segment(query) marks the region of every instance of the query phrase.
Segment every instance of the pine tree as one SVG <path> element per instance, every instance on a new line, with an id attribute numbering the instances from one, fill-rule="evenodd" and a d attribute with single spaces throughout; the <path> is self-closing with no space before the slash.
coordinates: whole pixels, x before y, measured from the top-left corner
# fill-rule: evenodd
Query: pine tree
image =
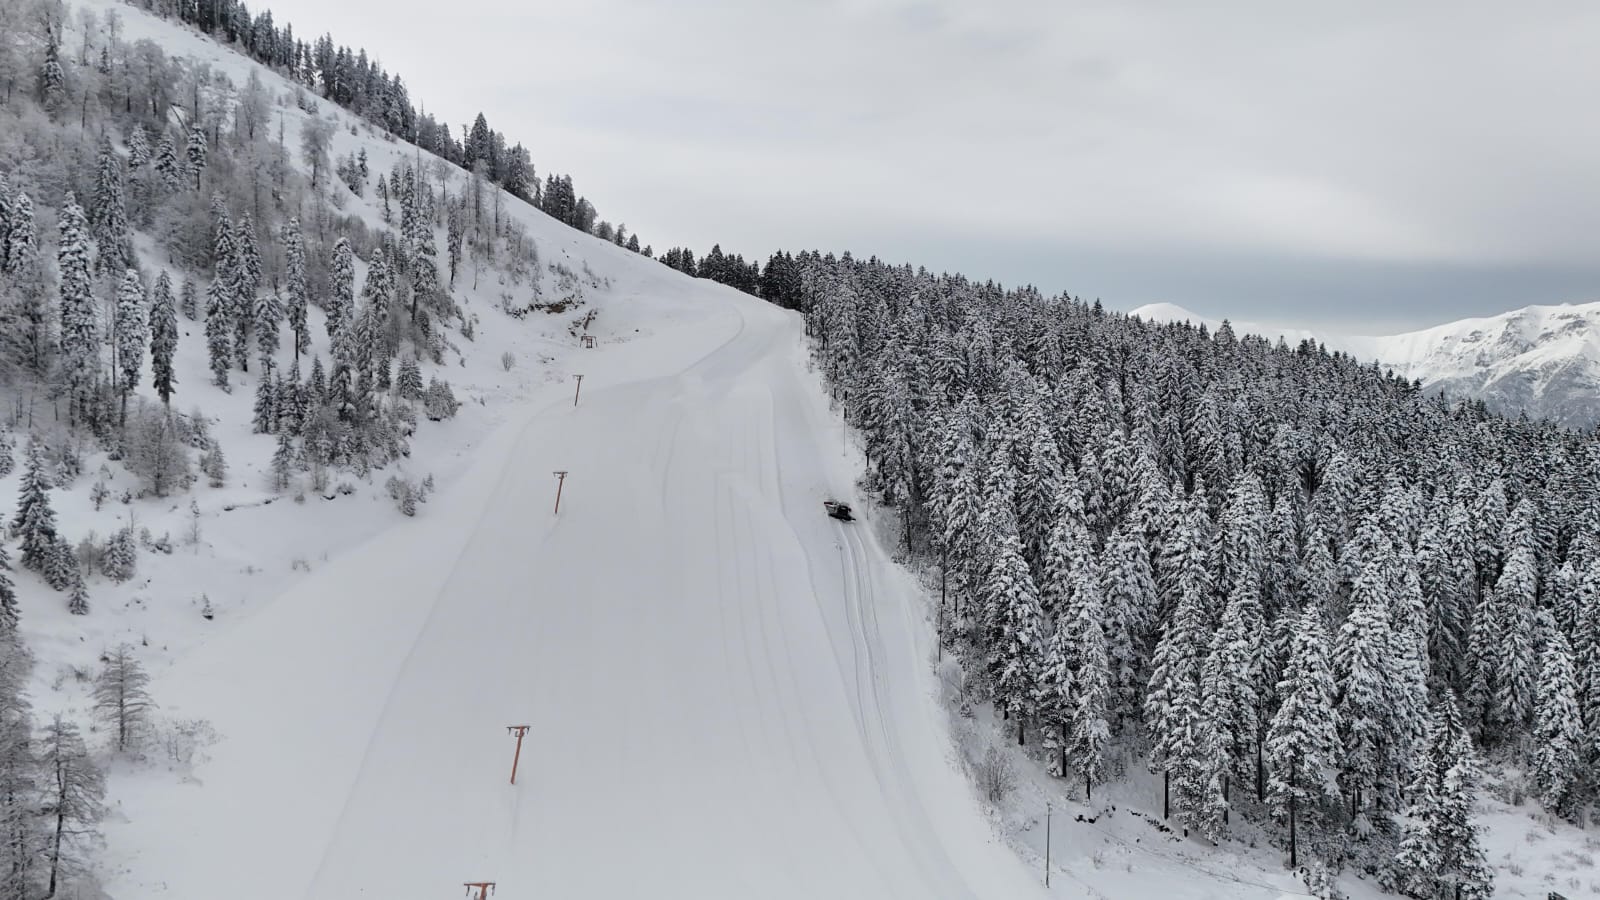
<path id="1" fill-rule="evenodd" d="M 88 246 L 87 224 L 83 210 L 69 193 L 59 220 L 58 268 L 60 275 L 60 342 L 66 379 L 71 398 L 69 417 L 74 422 L 81 421 L 86 411 L 99 374 L 100 342 L 96 304 L 92 291 Z"/>
<path id="2" fill-rule="evenodd" d="M 129 153 L 128 165 L 130 169 L 138 169 L 144 166 L 150 161 L 152 153 L 147 134 L 142 124 L 135 124 L 129 131 L 127 142 Z"/>
<path id="3" fill-rule="evenodd" d="M 1584 764 L 1584 728 L 1577 701 L 1577 688 L 1570 648 L 1565 637 L 1558 630 L 1545 650 L 1538 689 L 1533 732 L 1534 741 L 1533 774 L 1544 805 L 1562 814 L 1570 813 L 1576 800 Z"/>
<path id="4" fill-rule="evenodd" d="M 259 434 L 272 433 L 275 429 L 278 419 L 278 412 L 276 408 L 278 390 L 273 371 L 269 361 L 262 369 L 255 398 L 253 422 L 253 432 Z"/>
<path id="5" fill-rule="evenodd" d="M 1022 556 L 1020 543 L 1005 522 L 998 523 L 995 558 L 984 586 L 983 601 L 997 632 L 989 644 L 988 665 L 995 682 L 997 703 L 1017 724 L 1019 744 L 1025 740 L 1025 719 L 1033 713 L 1033 700 L 1037 680 L 1036 667 L 1044 642 L 1037 593 Z"/>
<path id="6" fill-rule="evenodd" d="M 335 244 L 330 276 L 331 295 L 327 303 L 326 329 L 330 340 L 337 341 L 342 330 L 353 321 L 355 307 L 354 268 L 354 255 L 349 241 L 341 236 Z"/>
<path id="7" fill-rule="evenodd" d="M 95 193 L 92 199 L 90 220 L 98 250 L 95 271 L 115 275 L 132 266 L 135 262 L 125 204 L 122 163 L 107 138 L 102 140 L 99 154 Z"/>
<path id="8" fill-rule="evenodd" d="M 174 369 L 174 358 L 178 344 L 177 313 L 175 308 L 170 276 L 164 269 L 157 279 L 152 297 L 150 316 L 150 349 L 152 373 L 152 385 L 166 406 L 170 407 L 170 402 L 177 380 Z M 186 292 L 192 290 L 192 285 L 185 283 Z"/>
<path id="9" fill-rule="evenodd" d="M 103 814 L 104 783 L 102 774 L 95 765 L 76 726 L 57 715 L 45 729 L 40 740 L 40 762 L 46 773 L 46 783 L 41 810 L 51 836 L 43 854 L 49 867 L 45 897 L 55 896 L 60 882 L 68 872 L 81 867 L 97 837 L 96 826 Z"/>
<path id="10" fill-rule="evenodd" d="M 1276 688 L 1284 700 L 1272 718 L 1267 737 L 1267 762 L 1271 775 L 1269 801 L 1276 816 L 1289 820 L 1291 867 L 1298 865 L 1297 819 L 1299 812 L 1335 794 L 1334 777 L 1338 739 L 1333 697 L 1334 688 L 1328 656 L 1327 639 L 1320 612 L 1314 607 L 1309 607 L 1294 617 L 1293 647 L 1283 679 Z"/>
<path id="11" fill-rule="evenodd" d="M 18 641 L 0 641 L 0 896 L 19 899 L 39 896 L 43 893 L 37 868 L 46 845 L 43 820 L 38 814 L 42 784 L 35 744 L 32 711 L 25 690 L 31 667 L 27 652 Z"/>
<path id="12" fill-rule="evenodd" d="M 102 564 L 102 571 L 115 582 L 126 582 L 137 574 L 137 544 L 131 528 L 125 527 L 114 533 L 107 542 Z"/>
<path id="13" fill-rule="evenodd" d="M 1380 563 L 1373 561 L 1363 568 L 1354 587 L 1351 614 L 1340 630 L 1335 649 L 1335 671 L 1339 728 L 1342 746 L 1339 782 L 1353 815 L 1360 815 L 1369 807 L 1382 816 L 1396 796 L 1393 713 L 1390 698 L 1391 671 L 1389 656 L 1393 643 Z M 1364 827 L 1371 819 L 1358 821 L 1358 828 Z"/>
<path id="14" fill-rule="evenodd" d="M 81 572 L 75 567 L 64 577 L 69 586 L 70 593 L 68 607 L 69 613 L 73 615 L 87 615 L 90 610 L 88 599 L 87 587 Z M 57 553 L 55 557 L 65 563 L 65 553 Z"/>
<path id="15" fill-rule="evenodd" d="M 293 466 L 295 454 L 293 439 L 288 429 L 278 431 L 277 446 L 271 461 L 271 468 L 274 490 L 281 493 L 289 488 L 293 480 Z"/>
<path id="16" fill-rule="evenodd" d="M 47 27 L 45 53 L 38 75 L 38 88 L 40 102 L 52 116 L 58 115 L 65 106 L 67 99 L 65 71 L 60 62 L 57 33 Z"/>
<path id="17" fill-rule="evenodd" d="M 196 124 L 190 128 L 187 140 L 185 155 L 186 168 L 193 179 L 195 190 L 199 190 L 201 186 L 201 177 L 207 163 L 207 156 L 208 146 L 205 134 Z"/>
<path id="18" fill-rule="evenodd" d="M 27 270 L 37 257 L 38 249 L 37 228 L 32 201 L 27 193 L 18 191 L 13 201 L 9 216 L 4 257 L 0 259 L 1 268 L 8 274 L 17 275 Z"/>
<path id="19" fill-rule="evenodd" d="M 398 376 L 396 380 L 396 392 L 403 399 L 415 401 L 422 399 L 425 387 L 417 360 L 413 357 L 408 357 L 401 362 Z"/>
<path id="20" fill-rule="evenodd" d="M 230 314 L 232 307 L 230 292 L 220 275 L 213 278 L 207 290 L 205 313 L 205 332 L 207 340 L 208 357 L 215 385 L 227 391 L 229 384 L 229 371 L 231 367 L 233 327 Z"/>
<path id="21" fill-rule="evenodd" d="M 0 643 L 6 642 L 15 637 L 20 616 L 9 553 L 0 541 Z"/>
<path id="22" fill-rule="evenodd" d="M 297 365 L 301 354 L 310 351 L 310 336 L 307 323 L 308 287 L 307 289 L 305 251 L 298 218 L 292 218 L 282 227 L 282 238 L 284 247 L 285 313 L 290 330 L 294 333 L 295 360 Z"/>
<path id="23" fill-rule="evenodd" d="M 27 463 L 21 480 L 15 527 L 21 538 L 21 563 L 23 567 L 42 573 L 50 560 L 57 537 L 55 514 L 50 502 L 49 491 L 51 486 L 47 472 L 43 450 L 36 441 L 30 441 L 27 454 Z"/>
<path id="24" fill-rule="evenodd" d="M 263 361 L 263 367 L 273 358 L 279 347 L 279 324 L 283 317 L 283 308 L 281 299 L 276 291 L 266 291 L 257 295 L 255 306 L 252 312 L 257 349 Z"/>
<path id="25" fill-rule="evenodd" d="M 200 317 L 199 293 L 194 281 L 186 277 L 183 283 L 180 296 L 180 310 L 186 319 L 193 321 Z"/>
<path id="26" fill-rule="evenodd" d="M 130 645 L 121 644 L 106 656 L 105 667 L 97 677 L 93 691 L 95 714 L 112 729 L 116 750 L 121 753 L 136 748 L 148 725 L 155 705 L 148 691 L 149 677 Z"/>
<path id="27" fill-rule="evenodd" d="M 1102 613 L 1096 576 L 1091 563 L 1079 575 L 1085 581 L 1076 592 L 1079 598 L 1074 605 L 1071 627 L 1076 634 L 1075 649 L 1078 664 L 1074 680 L 1076 693 L 1069 753 L 1073 758 L 1075 767 L 1084 780 L 1087 797 L 1092 798 L 1093 785 L 1103 780 L 1105 772 L 1105 748 L 1110 739 L 1109 722 L 1111 701 L 1110 668 L 1105 639 L 1101 625 Z"/>
<path id="28" fill-rule="evenodd" d="M 160 180 L 160 184 L 168 192 L 176 191 L 184 182 L 184 166 L 179 160 L 173 136 L 169 133 L 164 133 L 155 155 L 154 169 Z"/>
<path id="29" fill-rule="evenodd" d="M 113 338 L 120 378 L 120 401 L 119 424 L 126 426 L 127 397 L 136 389 L 140 379 L 145 346 L 149 338 L 144 287 L 136 269 L 126 269 L 118 291 L 115 318 L 113 324 Z"/>
<path id="30" fill-rule="evenodd" d="M 233 239 L 234 256 L 230 274 L 230 291 L 233 301 L 231 314 L 234 330 L 233 342 L 235 361 L 243 371 L 247 371 L 252 342 L 251 338 L 256 312 L 258 291 L 261 278 L 261 262 L 256 240 L 253 218 L 247 211 L 237 227 Z"/>

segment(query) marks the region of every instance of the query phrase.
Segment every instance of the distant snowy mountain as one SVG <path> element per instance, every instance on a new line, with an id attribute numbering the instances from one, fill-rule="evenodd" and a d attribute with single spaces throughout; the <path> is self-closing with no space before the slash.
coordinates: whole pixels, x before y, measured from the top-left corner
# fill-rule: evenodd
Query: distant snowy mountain
<path id="1" fill-rule="evenodd" d="M 1481 398 L 1498 410 L 1543 418 L 1575 428 L 1588 428 L 1600 421 L 1600 303 L 1532 306 L 1491 317 L 1465 319 L 1421 330 L 1385 336 L 1314 335 L 1310 332 L 1239 322 L 1232 323 L 1235 331 L 1296 340 L 1302 336 L 1317 338 L 1330 347 L 1392 367 L 1396 373 L 1452 395 Z M 1159 303 L 1137 308 L 1130 314 L 1157 321 L 1188 321 L 1214 328 L 1220 321 L 1201 316 L 1173 304 Z"/>

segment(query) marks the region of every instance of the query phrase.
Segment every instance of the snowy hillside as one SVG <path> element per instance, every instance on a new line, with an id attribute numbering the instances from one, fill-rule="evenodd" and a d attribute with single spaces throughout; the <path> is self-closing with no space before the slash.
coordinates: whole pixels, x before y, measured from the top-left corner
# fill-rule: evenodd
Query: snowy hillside
<path id="1" fill-rule="evenodd" d="M 1492 409 L 1548 420 L 1576 428 L 1588 428 L 1600 421 L 1600 303 L 1527 307 L 1491 317 L 1464 319 L 1417 331 L 1379 336 L 1320 334 L 1274 325 L 1233 322 L 1234 331 L 1283 338 L 1292 344 L 1303 338 L 1318 340 L 1332 350 L 1342 350 L 1364 360 L 1375 360 L 1404 377 L 1455 396 L 1484 399 Z M 1155 321 L 1187 321 L 1215 328 L 1221 321 L 1204 317 L 1173 304 L 1163 303 L 1139 307 L 1129 314 Z"/>

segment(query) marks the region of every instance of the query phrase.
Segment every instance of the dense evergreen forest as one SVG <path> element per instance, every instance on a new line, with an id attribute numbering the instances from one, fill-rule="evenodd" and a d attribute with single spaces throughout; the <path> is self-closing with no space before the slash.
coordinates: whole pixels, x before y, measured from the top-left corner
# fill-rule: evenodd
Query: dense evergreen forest
<path id="1" fill-rule="evenodd" d="M 794 288 L 780 299 L 803 311 L 819 365 L 867 449 L 869 487 L 900 515 L 906 545 L 946 575 L 941 639 L 963 659 L 969 690 L 1008 718 L 1015 735 L 1090 794 L 1118 748 L 1137 755 L 1166 780 L 1171 816 L 1208 837 L 1227 835 L 1231 815 L 1275 827 L 1291 857 L 1358 866 L 1411 896 L 1489 896 L 1492 878 L 1469 817 L 1483 764 L 1526 774 L 1528 790 L 1559 815 L 1575 815 L 1600 792 L 1600 453 L 1594 436 L 1488 414 L 1478 403 L 1452 402 L 1343 355 L 1180 324 L 1156 325 L 1080 302 L 868 261 L 806 253 L 793 258 Z"/>

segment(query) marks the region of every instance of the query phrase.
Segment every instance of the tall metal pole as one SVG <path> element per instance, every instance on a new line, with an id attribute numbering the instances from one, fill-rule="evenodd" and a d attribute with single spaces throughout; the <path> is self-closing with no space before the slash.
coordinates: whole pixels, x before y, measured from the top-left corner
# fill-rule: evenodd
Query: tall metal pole
<path id="1" fill-rule="evenodd" d="M 510 778 L 510 784 L 515 785 L 518 766 L 520 758 L 520 749 L 522 745 L 523 739 L 530 727 L 527 725 L 520 725 L 516 726 L 508 726 L 507 730 L 509 734 L 513 734 L 516 738 L 516 742 L 513 765 Z"/>
<path id="2" fill-rule="evenodd" d="M 1051 828 L 1052 808 L 1051 804 L 1047 802 L 1047 813 L 1046 822 L 1047 826 L 1046 835 L 1046 848 L 1044 882 L 1045 886 L 1048 887 L 1050 882 L 1051 850 Z"/>
<path id="3" fill-rule="evenodd" d="M 574 407 L 578 406 L 579 393 L 580 395 L 582 381 L 584 377 L 582 374 L 575 375 L 576 381 L 576 385 L 574 397 Z"/>
<path id="4" fill-rule="evenodd" d="M 558 479 L 558 490 L 555 502 L 554 513 L 559 515 L 559 507 L 564 480 L 568 472 L 564 470 L 552 472 Z"/>

